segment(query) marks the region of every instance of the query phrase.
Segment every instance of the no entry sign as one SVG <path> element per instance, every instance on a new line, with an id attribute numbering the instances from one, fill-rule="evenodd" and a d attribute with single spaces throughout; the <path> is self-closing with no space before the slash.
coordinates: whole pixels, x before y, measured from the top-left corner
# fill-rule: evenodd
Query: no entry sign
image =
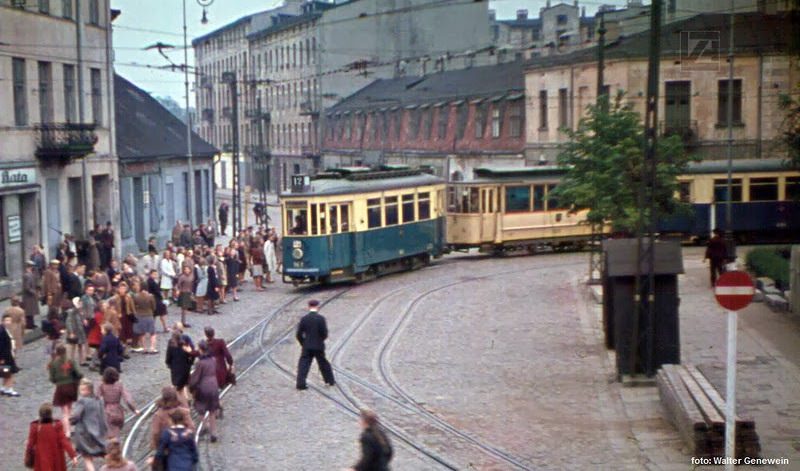
<path id="1" fill-rule="evenodd" d="M 715 296 L 719 304 L 726 309 L 732 311 L 740 310 L 749 305 L 751 302 L 755 292 L 755 288 L 752 279 L 746 272 L 740 271 L 732 271 L 724 273 L 720 276 L 715 285 Z"/>

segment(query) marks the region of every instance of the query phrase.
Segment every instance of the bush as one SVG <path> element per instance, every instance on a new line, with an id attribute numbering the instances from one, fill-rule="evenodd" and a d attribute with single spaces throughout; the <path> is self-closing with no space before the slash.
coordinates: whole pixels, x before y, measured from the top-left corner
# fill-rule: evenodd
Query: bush
<path id="1" fill-rule="evenodd" d="M 749 252 L 746 257 L 746 262 L 748 269 L 758 277 L 769 277 L 775 281 L 776 288 L 783 290 L 788 289 L 790 281 L 789 268 L 790 266 L 789 259 L 783 255 L 787 252 L 785 247 L 770 247 L 768 248 L 758 248 Z"/>

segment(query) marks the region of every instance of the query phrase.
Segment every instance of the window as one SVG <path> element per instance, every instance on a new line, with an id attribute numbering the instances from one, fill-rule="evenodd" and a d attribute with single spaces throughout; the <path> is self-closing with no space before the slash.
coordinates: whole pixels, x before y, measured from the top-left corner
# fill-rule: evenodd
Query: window
<path id="1" fill-rule="evenodd" d="M 430 192 L 423 192 L 418 194 L 418 219 L 420 221 L 429 219 L 431 217 L 430 204 Z"/>
<path id="2" fill-rule="evenodd" d="M 53 108 L 52 85 L 52 67 L 50 62 L 38 62 L 39 93 L 40 113 L 40 123 L 53 123 Z"/>
<path id="3" fill-rule="evenodd" d="M 49 14 L 50 8 L 50 0 L 38 0 L 38 8 L 40 13 Z"/>
<path id="4" fill-rule="evenodd" d="M 800 200 L 800 177 L 786 177 L 785 196 L 786 200 L 795 201 Z"/>
<path id="5" fill-rule="evenodd" d="M 690 106 L 691 96 L 691 81 L 667 81 L 665 84 L 665 107 L 664 111 L 665 133 L 678 132 L 682 132 L 690 123 L 691 110 Z"/>
<path id="6" fill-rule="evenodd" d="M 380 141 L 380 131 L 382 128 L 378 120 L 380 115 L 375 112 L 370 114 L 370 123 L 372 138 L 371 136 L 372 142 L 377 143 Z"/>
<path id="7" fill-rule="evenodd" d="M 389 133 L 389 124 L 390 119 L 388 113 L 384 111 L 380 113 L 381 121 L 381 141 L 390 141 L 391 139 Z"/>
<path id="8" fill-rule="evenodd" d="M 73 17 L 73 0 L 62 0 L 62 17 L 68 19 L 72 19 Z"/>
<path id="9" fill-rule="evenodd" d="M 691 202 L 691 182 L 679 182 L 679 200 L 682 202 L 687 203 Z"/>
<path id="10" fill-rule="evenodd" d="M 548 99 L 546 90 L 541 90 L 539 94 L 539 129 L 543 130 L 548 128 L 548 112 L 547 101 Z"/>
<path id="11" fill-rule="evenodd" d="M 430 140 L 432 136 L 433 120 L 433 109 L 429 108 L 423 111 L 422 122 L 422 126 L 424 134 L 424 138 L 427 140 Z"/>
<path id="12" fill-rule="evenodd" d="M 449 106 L 446 104 L 438 108 L 438 139 L 445 139 L 447 135 L 448 124 L 449 120 Z"/>
<path id="13" fill-rule="evenodd" d="M 24 59 L 18 58 L 12 58 L 12 65 L 14 104 L 14 117 L 16 126 L 26 126 L 28 123 L 26 75 L 26 64 Z"/>
<path id="14" fill-rule="evenodd" d="M 530 211 L 530 186 L 510 186 L 506 187 L 506 212 L 525 212 Z"/>
<path id="15" fill-rule="evenodd" d="M 778 178 L 750 178 L 750 201 L 778 201 Z"/>
<path id="16" fill-rule="evenodd" d="M 100 13 L 99 0 L 89 0 L 89 23 L 93 25 L 99 25 L 100 21 Z"/>
<path id="17" fill-rule="evenodd" d="M 63 64 L 64 86 L 64 93 L 65 115 L 66 122 L 73 123 L 77 121 L 76 110 L 76 91 L 75 66 L 70 64 Z"/>
<path id="18" fill-rule="evenodd" d="M 385 226 L 397 225 L 399 221 L 398 202 L 398 196 L 392 196 L 384 198 L 385 210 Z"/>
<path id="19" fill-rule="evenodd" d="M 718 118 L 717 123 L 720 125 L 728 125 L 727 112 L 729 89 L 729 80 L 718 80 Z M 742 121 L 742 79 L 733 79 L 733 101 L 732 118 L 733 124 L 740 124 Z"/>
<path id="20" fill-rule="evenodd" d="M 559 91 L 559 128 L 566 128 L 568 125 L 568 90 L 565 88 L 561 88 Z"/>
<path id="21" fill-rule="evenodd" d="M 462 187 L 457 190 L 460 191 L 460 198 L 457 204 L 457 213 L 479 213 L 480 209 L 479 205 L 480 201 L 480 189 L 477 187 Z"/>
<path id="22" fill-rule="evenodd" d="M 563 14 L 559 14 L 558 16 L 557 14 L 557 24 L 559 25 L 563 25 L 567 24 L 568 19 L 567 15 Z"/>
<path id="23" fill-rule="evenodd" d="M 534 185 L 533 188 L 534 195 L 533 198 L 533 211 L 545 211 L 545 195 L 546 187 L 543 185 Z"/>
<path id="24" fill-rule="evenodd" d="M 350 140 L 352 136 L 353 125 L 353 121 L 351 117 L 347 116 L 346 118 L 345 116 L 344 129 L 344 139 L 346 140 Z"/>
<path id="25" fill-rule="evenodd" d="M 340 207 L 340 232 L 349 232 L 349 205 L 343 204 Z"/>
<path id="26" fill-rule="evenodd" d="M 728 201 L 728 192 L 727 179 L 714 179 L 714 201 L 718 203 Z M 731 196 L 730 201 L 735 202 L 742 202 L 742 179 L 732 179 L 731 188 Z"/>
<path id="27" fill-rule="evenodd" d="M 408 110 L 409 118 L 409 122 L 407 131 L 408 139 L 412 140 L 417 138 L 419 134 L 420 126 L 420 117 L 421 111 L 418 109 Z"/>
<path id="28" fill-rule="evenodd" d="M 458 105 L 456 113 L 456 138 L 460 140 L 464 137 L 468 116 L 468 110 L 467 105 L 463 103 Z"/>
<path id="29" fill-rule="evenodd" d="M 499 138 L 501 135 L 501 111 L 496 105 L 492 110 L 492 121 L 491 130 L 493 138 Z"/>
<path id="30" fill-rule="evenodd" d="M 381 202 L 380 198 L 367 199 L 367 210 L 368 228 L 376 228 L 381 227 Z"/>
<path id="31" fill-rule="evenodd" d="M 287 202 L 286 205 L 284 227 L 288 229 L 286 235 L 307 235 L 307 205 L 305 201 L 300 201 L 298 202 Z"/>
<path id="32" fill-rule="evenodd" d="M 557 185 L 553 184 L 547 184 L 547 209 L 550 211 L 556 210 L 565 209 L 558 200 L 553 193 Z"/>
<path id="33" fill-rule="evenodd" d="M 415 220 L 414 215 L 414 194 L 408 194 L 406 195 L 402 195 L 402 223 L 412 222 Z"/>
<path id="34" fill-rule="evenodd" d="M 486 107 L 479 104 L 475 106 L 475 138 L 482 138 L 484 134 L 484 131 L 486 123 Z"/>
<path id="35" fill-rule="evenodd" d="M 514 102 L 510 105 L 509 116 L 509 131 L 510 137 L 521 137 L 522 133 L 523 123 L 523 118 L 521 102 L 519 100 Z"/>
<path id="36" fill-rule="evenodd" d="M 91 84 L 91 99 L 94 125 L 102 126 L 103 122 L 102 105 L 102 93 L 101 74 L 101 70 L 93 67 L 90 71 L 91 77 L 90 76 Z"/>
<path id="37" fill-rule="evenodd" d="M 402 110 L 397 110 L 393 112 L 393 117 L 394 133 L 395 141 L 401 141 L 402 117 Z"/>

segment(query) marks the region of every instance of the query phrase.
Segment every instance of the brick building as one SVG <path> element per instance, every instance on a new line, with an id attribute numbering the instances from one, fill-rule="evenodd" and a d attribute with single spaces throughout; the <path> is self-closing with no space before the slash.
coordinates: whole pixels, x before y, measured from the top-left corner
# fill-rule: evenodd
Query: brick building
<path id="1" fill-rule="evenodd" d="M 524 83 L 521 61 L 502 64 L 436 73 L 428 75 L 377 80 L 326 111 L 322 153 L 324 165 L 328 167 L 381 163 L 432 166 L 437 175 L 456 180 L 471 179 L 473 168 L 485 165 L 506 166 L 524 166 L 525 126 L 525 106 Z"/>

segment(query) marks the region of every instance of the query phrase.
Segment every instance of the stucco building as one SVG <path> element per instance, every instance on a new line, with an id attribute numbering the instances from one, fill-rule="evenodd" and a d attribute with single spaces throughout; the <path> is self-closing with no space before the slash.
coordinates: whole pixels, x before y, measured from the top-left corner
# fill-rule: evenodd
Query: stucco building
<path id="1" fill-rule="evenodd" d="M 6 296 L 17 289 L 26 257 L 34 244 L 44 244 L 48 256 L 52 256 L 65 233 L 73 234 L 79 239 L 85 238 L 94 223 L 118 222 L 117 171 L 114 136 L 111 21 L 118 12 L 111 11 L 107 0 L 82 1 L 66 0 L 47 0 L 33 1 L 2 0 L 0 4 L 0 77 L 4 78 L 0 83 L 0 173 L 0 296 Z"/>
<path id="2" fill-rule="evenodd" d="M 703 14 L 664 25 L 662 29 L 659 102 L 659 132 L 663 135 L 680 134 L 688 151 L 704 159 L 726 159 L 727 127 L 728 71 L 727 58 L 729 18 L 728 14 Z M 781 126 L 784 118 L 778 107 L 779 95 L 790 92 L 800 79 L 797 59 L 788 49 L 791 36 L 796 28 L 788 14 L 743 13 L 735 15 L 733 118 L 734 158 L 781 158 L 785 153 L 780 142 Z M 563 129 L 575 129 L 589 104 L 594 103 L 597 95 L 597 49 L 590 48 L 565 55 L 534 59 L 527 64 L 525 75 L 527 102 L 527 154 L 529 159 L 554 161 L 567 136 Z M 648 30 L 610 43 L 605 52 L 605 83 L 612 97 L 624 90 L 625 101 L 644 117 L 647 79 Z M 698 48 L 689 48 L 690 40 L 700 41 Z"/>

